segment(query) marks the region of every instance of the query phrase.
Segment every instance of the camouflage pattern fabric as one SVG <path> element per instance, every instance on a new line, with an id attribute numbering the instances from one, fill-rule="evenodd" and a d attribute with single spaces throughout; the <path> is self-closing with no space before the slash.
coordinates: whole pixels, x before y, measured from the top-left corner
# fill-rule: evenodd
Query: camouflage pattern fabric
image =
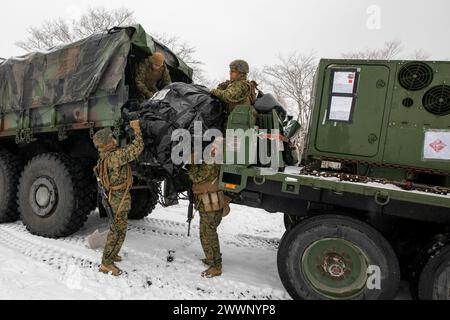
<path id="1" fill-rule="evenodd" d="M 196 208 L 200 213 L 200 238 L 202 247 L 206 258 L 211 266 L 218 267 L 222 267 L 222 257 L 220 251 L 219 237 L 217 233 L 217 229 L 222 221 L 223 214 L 223 210 L 212 212 L 206 212 L 203 205 L 197 196 L 195 196 L 195 204 Z M 189 176 L 193 184 L 199 184 L 212 181 L 219 178 L 220 172 L 220 165 L 213 165 L 201 164 L 199 165 L 190 165 L 189 172 Z"/>
<path id="2" fill-rule="evenodd" d="M 242 60 L 236 60 L 230 63 L 230 70 L 232 71 L 236 71 L 243 74 L 247 74 L 250 72 L 250 68 L 248 63 L 246 61 Z"/>
<path id="3" fill-rule="evenodd" d="M 207 262 L 210 266 L 222 269 L 222 255 L 220 250 L 220 246 L 219 237 L 217 232 L 217 228 L 219 227 L 223 217 L 223 210 L 205 213 L 200 213 L 200 237 L 201 243 Z"/>
<path id="4" fill-rule="evenodd" d="M 111 30 L 90 36 L 77 42 L 31 53 L 24 56 L 0 61 L 0 117 L 2 121 L 0 132 L 6 136 L 19 136 L 19 130 L 30 130 L 34 133 L 47 132 L 57 133 L 62 124 L 66 130 L 77 130 L 88 123 L 95 123 L 96 128 L 112 126 L 121 116 L 120 110 L 129 98 L 126 80 L 128 73 L 127 68 L 135 65 L 135 58 L 129 55 L 132 47 L 137 56 L 150 55 L 157 51 L 164 53 L 172 78 L 178 81 L 191 83 L 193 72 L 178 56 L 147 34 L 140 25 L 126 27 L 118 27 Z"/>
<path id="5" fill-rule="evenodd" d="M 53 106 L 77 101 L 81 101 L 96 92 L 116 92 L 119 83 L 123 77 L 131 44 L 127 31 L 123 31 L 111 34 L 97 34 L 69 45 L 44 52 L 32 53 L 20 58 L 10 58 L 0 65 L 0 104 L 3 111 L 15 111 L 33 107 Z"/>
<path id="6" fill-rule="evenodd" d="M 219 178 L 220 172 L 220 165 L 214 165 L 200 164 L 198 165 L 190 165 L 189 170 L 189 176 L 193 184 L 201 184 L 206 182 L 210 182 L 214 180 Z M 206 212 L 203 205 L 197 196 L 195 196 L 195 201 L 196 209 L 201 213 Z"/>
<path id="7" fill-rule="evenodd" d="M 127 184 L 127 180 L 131 179 L 131 169 L 129 163 L 135 161 L 140 155 L 144 149 L 143 139 L 141 129 L 135 131 L 135 138 L 133 142 L 126 147 L 107 152 L 100 152 L 99 167 L 103 162 L 107 168 L 107 173 L 110 185 L 105 187 L 109 193 L 109 202 L 112 208 L 114 215 L 114 219 L 111 223 L 106 245 L 104 251 L 102 263 L 106 265 L 110 265 L 114 263 L 114 258 L 118 255 L 125 239 L 126 235 L 128 219 L 128 213 L 131 208 L 131 196 L 129 190 L 113 190 L 118 186 L 122 186 Z"/>
<path id="8" fill-rule="evenodd" d="M 115 192 L 112 198 L 119 201 L 111 201 L 111 207 L 113 208 L 114 216 L 114 220 L 110 224 L 110 228 L 107 239 L 103 254 L 102 263 L 104 265 L 111 265 L 114 263 L 114 259 L 118 256 L 126 237 L 127 228 L 128 224 L 128 214 L 131 208 L 131 198 L 128 192 L 120 212 L 117 212 L 119 206 L 125 193 Z"/>
<path id="9" fill-rule="evenodd" d="M 211 91 L 211 94 L 215 96 L 221 100 L 226 106 L 227 113 L 230 114 L 234 109 L 238 105 L 251 105 L 252 87 L 250 81 L 246 80 L 246 77 L 242 76 L 241 79 L 234 81 L 227 81 L 219 85 L 218 88 Z"/>
<path id="10" fill-rule="evenodd" d="M 99 131 L 94 135 L 93 140 L 94 144 L 97 149 L 107 145 L 110 144 L 114 137 L 113 138 L 113 133 L 111 129 L 110 128 L 106 128 Z"/>
<path id="11" fill-rule="evenodd" d="M 164 65 L 160 71 L 154 71 L 148 58 L 143 62 L 139 63 L 136 69 L 135 83 L 138 91 L 138 98 L 141 102 L 149 99 L 156 93 L 172 83 L 171 77 L 166 65 Z"/>
<path id="12" fill-rule="evenodd" d="M 232 82 L 233 81 L 228 80 L 218 85 L 217 89 L 221 90 L 225 90 L 229 87 Z"/>

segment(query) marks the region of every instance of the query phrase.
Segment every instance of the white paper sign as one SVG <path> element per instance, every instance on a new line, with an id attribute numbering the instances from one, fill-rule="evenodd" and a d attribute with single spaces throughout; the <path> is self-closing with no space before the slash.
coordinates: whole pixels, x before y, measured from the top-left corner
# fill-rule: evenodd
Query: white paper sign
<path id="1" fill-rule="evenodd" d="M 354 92 L 354 88 L 356 80 L 356 72 L 334 72 L 333 93 L 349 94 L 353 94 Z"/>
<path id="2" fill-rule="evenodd" d="M 450 160 L 450 131 L 438 131 L 432 130 L 434 131 L 428 131 L 425 133 L 424 154 L 424 160 Z"/>
<path id="3" fill-rule="evenodd" d="M 354 97 L 349 97 L 333 96 L 332 99 L 331 103 L 329 116 L 329 120 L 342 121 L 350 121 L 353 102 Z"/>

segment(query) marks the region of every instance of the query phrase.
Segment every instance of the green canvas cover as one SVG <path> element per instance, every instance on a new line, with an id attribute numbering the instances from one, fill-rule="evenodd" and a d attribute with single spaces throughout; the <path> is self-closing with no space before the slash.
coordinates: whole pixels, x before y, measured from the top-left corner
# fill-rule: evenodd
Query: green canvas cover
<path id="1" fill-rule="evenodd" d="M 161 49 L 168 59 L 169 70 L 188 83 L 192 78 L 192 69 L 190 68 L 167 48 L 153 40 L 140 25 L 131 27 L 115 28 L 106 33 L 95 35 L 71 44 L 51 49 L 47 51 L 31 53 L 22 57 L 8 59 L 0 63 L 0 108 L 1 112 L 19 111 L 31 108 L 38 108 L 44 106 L 54 106 L 83 101 L 94 95 L 107 95 L 116 93 L 119 85 L 123 80 L 130 50 L 139 52 L 145 56 Z"/>

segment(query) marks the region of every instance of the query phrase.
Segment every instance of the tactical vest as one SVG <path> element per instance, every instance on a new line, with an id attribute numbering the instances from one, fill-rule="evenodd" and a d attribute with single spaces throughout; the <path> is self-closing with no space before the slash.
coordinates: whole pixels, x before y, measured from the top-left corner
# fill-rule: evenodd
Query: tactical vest
<path id="1" fill-rule="evenodd" d="M 133 179 L 131 167 L 128 163 L 127 166 L 127 172 L 125 180 L 122 184 L 116 185 L 112 185 L 110 181 L 107 161 L 107 157 L 98 160 L 97 166 L 94 169 L 98 176 L 102 185 L 109 193 L 108 197 L 108 201 L 111 201 L 111 196 L 113 192 L 121 191 L 125 193 L 122 198 L 119 206 L 116 212 L 120 212 L 123 206 L 128 192 L 131 188 L 133 184 Z"/>
<path id="2" fill-rule="evenodd" d="M 227 114 L 231 114 L 238 105 L 254 105 L 256 101 L 257 97 L 257 83 L 254 81 L 243 80 L 246 85 L 248 86 L 249 90 L 249 95 L 243 100 L 237 103 L 230 103 L 226 105 L 226 108 Z"/>

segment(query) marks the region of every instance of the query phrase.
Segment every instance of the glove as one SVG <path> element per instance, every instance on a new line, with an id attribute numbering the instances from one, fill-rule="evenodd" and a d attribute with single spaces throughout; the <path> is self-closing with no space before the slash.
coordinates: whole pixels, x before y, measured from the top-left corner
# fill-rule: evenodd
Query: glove
<path id="1" fill-rule="evenodd" d="M 231 83 L 231 81 L 227 80 L 229 81 L 226 81 L 218 85 L 217 89 L 224 90 L 226 90 Z"/>
<path id="2" fill-rule="evenodd" d="M 140 120 L 134 120 L 130 122 L 130 127 L 133 128 L 134 131 L 140 131 L 141 127 L 140 129 Z"/>
<path id="3" fill-rule="evenodd" d="M 210 91 L 210 94 L 213 96 L 217 97 L 217 95 L 218 89 L 214 89 Z"/>

